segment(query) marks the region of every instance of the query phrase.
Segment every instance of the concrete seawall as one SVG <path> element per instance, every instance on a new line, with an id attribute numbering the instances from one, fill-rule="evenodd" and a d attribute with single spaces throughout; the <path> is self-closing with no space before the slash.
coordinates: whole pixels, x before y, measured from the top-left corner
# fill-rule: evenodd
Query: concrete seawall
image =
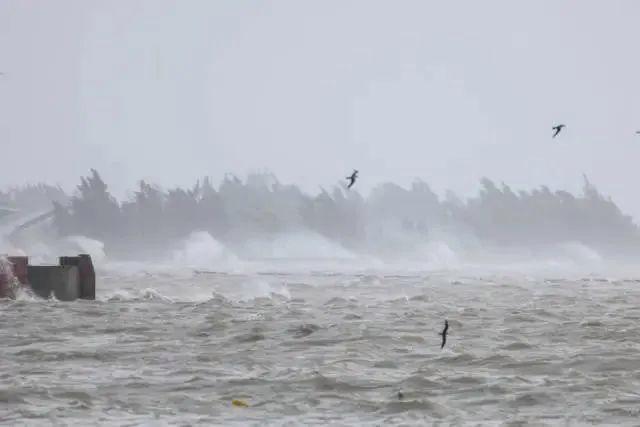
<path id="1" fill-rule="evenodd" d="M 79 285 L 80 293 L 78 298 L 84 299 L 95 300 L 95 272 L 92 261 L 90 256 L 86 254 L 81 254 L 76 257 L 60 257 L 59 262 L 60 266 L 73 266 L 77 267 L 80 281 Z"/>
<path id="2" fill-rule="evenodd" d="M 73 266 L 31 266 L 29 269 L 29 283 L 33 291 L 38 295 L 44 298 L 48 298 L 52 296 L 61 301 L 71 301 L 80 298 L 80 282 L 78 268 Z"/>
<path id="3" fill-rule="evenodd" d="M 12 268 L 13 277 L 0 278 L 0 282 L 13 280 L 21 286 L 28 287 L 37 295 L 43 298 L 53 297 L 62 301 L 72 301 L 78 299 L 95 300 L 95 272 L 90 255 L 82 254 L 74 257 L 60 257 L 59 265 L 29 265 L 28 257 L 23 256 L 15 257 L 6 257 Z M 16 283 L 0 283 L 0 297 L 12 299 Z"/>

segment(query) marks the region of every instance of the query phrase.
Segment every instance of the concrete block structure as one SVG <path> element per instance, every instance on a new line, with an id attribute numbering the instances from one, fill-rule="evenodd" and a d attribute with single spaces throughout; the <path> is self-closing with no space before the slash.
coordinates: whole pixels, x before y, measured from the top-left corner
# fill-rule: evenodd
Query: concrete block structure
<path id="1" fill-rule="evenodd" d="M 88 254 L 81 254 L 76 257 L 60 257 L 59 262 L 59 266 L 74 266 L 78 268 L 80 284 L 80 294 L 78 298 L 91 300 L 95 300 L 95 272 L 91 258 Z"/>
<path id="2" fill-rule="evenodd" d="M 95 300 L 95 273 L 91 258 L 87 253 L 74 257 L 60 257 L 59 265 L 29 265 L 28 257 L 8 257 L 7 259 L 11 266 L 13 278 L 18 281 L 20 285 L 30 287 L 35 294 L 43 298 L 53 297 L 62 301 L 72 301 L 78 299 Z M 0 297 L 13 297 L 11 285 L 1 283 L 4 278 L 0 277 Z"/>
<path id="3" fill-rule="evenodd" d="M 28 266 L 29 284 L 32 290 L 38 295 L 43 298 L 49 298 L 54 295 L 56 299 L 63 301 L 72 301 L 77 299 L 81 296 L 80 287 L 80 282 L 78 268 L 74 266 Z"/>

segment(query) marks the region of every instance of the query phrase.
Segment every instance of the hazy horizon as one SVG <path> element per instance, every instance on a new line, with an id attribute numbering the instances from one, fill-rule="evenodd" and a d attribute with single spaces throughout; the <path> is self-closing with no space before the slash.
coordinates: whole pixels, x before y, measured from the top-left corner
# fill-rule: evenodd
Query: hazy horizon
<path id="1" fill-rule="evenodd" d="M 584 173 L 633 217 L 640 218 L 640 202 L 627 182 L 640 178 L 635 159 L 640 157 L 640 81 L 640 62 L 633 53 L 640 31 L 636 23 L 640 5 L 632 1 L 564 3 L 465 2 L 463 6 L 433 2 L 354 2 L 306 3 L 192 2 L 142 1 L 122 3 L 66 1 L 43 3 L 7 0 L 0 5 L 0 109 L 3 153 L 13 160 L 4 164 L 0 187 L 42 181 L 72 189 L 91 167 L 98 169 L 119 197 L 134 187 L 137 180 L 146 179 L 166 187 L 187 185 L 208 174 L 216 181 L 229 171 L 240 175 L 264 169 L 310 192 L 336 183 L 355 167 L 361 171 L 358 189 L 364 193 L 380 182 L 390 181 L 407 186 L 415 177 L 427 181 L 440 195 L 448 188 L 463 196 L 475 193 L 481 176 L 522 189 L 544 186 L 578 192 Z M 560 122 L 568 125 L 558 138 L 551 139 L 551 127 Z"/>

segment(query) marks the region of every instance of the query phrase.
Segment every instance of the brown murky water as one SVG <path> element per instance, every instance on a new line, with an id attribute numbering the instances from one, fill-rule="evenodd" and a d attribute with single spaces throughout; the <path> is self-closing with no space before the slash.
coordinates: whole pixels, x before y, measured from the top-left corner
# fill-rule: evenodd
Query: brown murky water
<path id="1" fill-rule="evenodd" d="M 23 294 L 18 301 L 0 301 L 0 424 L 5 425 L 357 425 L 501 423 L 570 424 L 637 424 L 640 417 L 640 285 L 636 280 L 564 279 L 546 280 L 512 276 L 466 277 L 458 274 L 374 275 L 304 274 L 235 275 L 156 273 L 100 277 L 99 301 L 66 303 L 35 300 Z M 451 323 L 448 344 L 441 352 L 439 334 L 445 318 Z M 232 406 L 233 398 L 247 402 L 248 408 Z"/>

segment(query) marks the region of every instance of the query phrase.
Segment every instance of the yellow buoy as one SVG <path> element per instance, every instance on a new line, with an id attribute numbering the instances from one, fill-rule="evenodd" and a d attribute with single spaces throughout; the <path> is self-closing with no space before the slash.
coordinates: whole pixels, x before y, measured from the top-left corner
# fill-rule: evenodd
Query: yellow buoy
<path id="1" fill-rule="evenodd" d="M 248 407 L 249 405 L 245 402 L 241 400 L 237 399 L 233 399 L 232 401 L 232 405 L 238 407 Z"/>

